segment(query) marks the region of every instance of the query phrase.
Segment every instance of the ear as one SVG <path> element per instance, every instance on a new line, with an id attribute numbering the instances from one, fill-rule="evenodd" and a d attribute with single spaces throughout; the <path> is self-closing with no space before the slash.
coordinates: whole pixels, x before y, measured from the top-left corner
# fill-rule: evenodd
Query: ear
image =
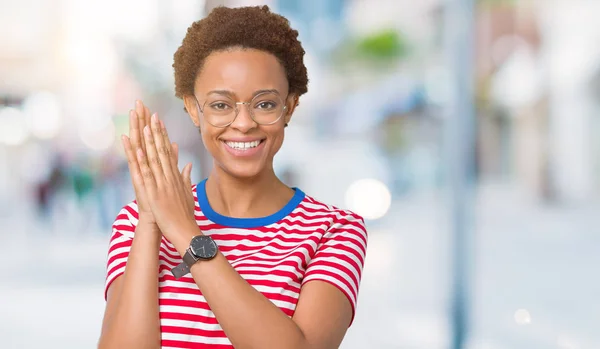
<path id="1" fill-rule="evenodd" d="M 285 121 L 285 125 L 289 123 L 294 112 L 296 108 L 299 104 L 298 99 L 299 101 L 299 97 L 297 95 L 292 93 L 291 95 L 290 93 L 286 101 L 286 112 L 284 117 Z"/>
<path id="2" fill-rule="evenodd" d="M 198 103 L 195 97 L 190 95 L 184 95 L 183 98 L 185 108 L 195 126 L 199 128 L 200 126 L 200 121 L 199 108 Z"/>

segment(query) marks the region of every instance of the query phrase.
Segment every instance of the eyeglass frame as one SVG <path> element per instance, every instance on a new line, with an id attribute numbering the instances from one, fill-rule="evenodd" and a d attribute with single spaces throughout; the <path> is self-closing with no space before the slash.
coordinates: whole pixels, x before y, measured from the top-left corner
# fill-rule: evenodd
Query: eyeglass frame
<path id="1" fill-rule="evenodd" d="M 254 96 L 250 101 L 246 102 L 235 102 L 236 108 L 235 106 L 236 113 L 233 119 L 229 123 L 222 126 L 218 126 L 211 123 L 207 120 L 207 121 L 211 126 L 219 128 L 225 128 L 230 126 L 237 118 L 240 112 L 240 108 L 236 107 L 239 105 L 247 105 L 250 117 L 257 125 L 261 125 L 265 126 L 272 125 L 278 122 L 284 115 L 287 108 L 286 102 L 289 96 L 289 93 L 285 98 L 281 99 L 284 106 L 279 117 L 275 120 L 269 123 L 259 123 L 254 117 L 254 113 L 250 105 L 254 99 L 262 95 L 269 93 L 265 91 Z M 194 96 L 197 106 L 198 111 L 204 116 L 204 108 L 199 107 L 199 102 L 195 93 Z M 282 97 L 277 93 L 276 93 L 279 98 Z M 206 103 L 208 101 L 204 101 L 203 107 Z"/>

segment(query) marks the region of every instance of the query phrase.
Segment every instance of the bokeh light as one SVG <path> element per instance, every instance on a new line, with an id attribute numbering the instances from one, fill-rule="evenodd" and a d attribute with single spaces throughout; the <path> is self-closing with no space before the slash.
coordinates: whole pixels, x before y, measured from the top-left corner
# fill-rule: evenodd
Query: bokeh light
<path id="1" fill-rule="evenodd" d="M 43 92 L 35 93 L 26 99 L 23 106 L 24 114 L 26 118 L 28 127 L 32 135 L 41 139 L 50 139 L 56 136 L 59 132 L 62 126 L 62 119 L 60 102 L 54 94 L 45 91 Z"/>
<path id="2" fill-rule="evenodd" d="M 1 109 L 0 110 L 0 123 L 3 127 L 0 127 L 0 143 L 12 146 L 20 145 L 26 141 L 29 135 L 26 123 L 24 121 L 23 112 L 19 109 L 12 107 L 6 107 Z"/>
<path id="3" fill-rule="evenodd" d="M 524 309 L 519 309 L 515 312 L 514 316 L 515 322 L 519 325 L 527 325 L 531 323 L 532 319 L 530 314 L 528 310 Z"/>
<path id="4" fill-rule="evenodd" d="M 348 208 L 367 219 L 374 220 L 381 218 L 387 213 L 391 205 L 391 193 L 385 184 L 378 180 L 374 179 L 361 179 L 351 184 L 346 192 L 345 201 Z"/>
<path id="5" fill-rule="evenodd" d="M 90 126 L 80 128 L 79 136 L 82 142 L 88 147 L 93 150 L 98 151 L 103 151 L 108 149 L 114 144 L 115 140 L 115 136 L 116 132 L 114 123 L 111 121 L 109 121 L 98 127 L 88 127 Z"/>

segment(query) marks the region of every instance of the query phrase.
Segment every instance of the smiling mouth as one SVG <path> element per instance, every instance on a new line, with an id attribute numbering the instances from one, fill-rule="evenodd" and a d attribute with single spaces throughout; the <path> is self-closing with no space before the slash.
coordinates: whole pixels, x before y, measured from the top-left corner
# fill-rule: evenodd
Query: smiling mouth
<path id="1" fill-rule="evenodd" d="M 223 141 L 227 146 L 233 149 L 238 150 L 248 150 L 256 147 L 265 140 L 255 140 L 257 141 L 245 142 L 241 142 Z"/>

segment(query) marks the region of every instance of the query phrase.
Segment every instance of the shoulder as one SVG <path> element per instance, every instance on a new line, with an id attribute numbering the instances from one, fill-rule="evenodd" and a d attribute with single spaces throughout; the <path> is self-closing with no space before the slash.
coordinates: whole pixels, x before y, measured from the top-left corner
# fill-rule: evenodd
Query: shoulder
<path id="1" fill-rule="evenodd" d="M 302 204 L 306 208 L 313 210 L 313 214 L 320 214 L 329 216 L 331 224 L 328 230 L 328 234 L 347 232 L 358 236 L 364 239 L 365 243 L 368 235 L 365 222 L 363 217 L 352 211 L 347 209 L 342 209 L 335 206 L 324 203 L 306 194 Z"/>
<path id="2" fill-rule="evenodd" d="M 132 238 L 138 223 L 139 216 L 137 203 L 135 200 L 128 203 L 120 209 L 116 217 L 112 226 L 112 231 L 113 235 L 117 233 L 126 237 Z"/>

